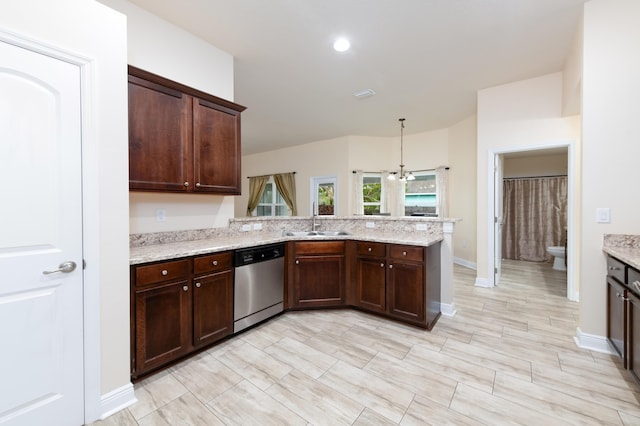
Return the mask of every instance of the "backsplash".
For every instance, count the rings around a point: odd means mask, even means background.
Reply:
[[[134,247],[170,243],[221,238],[246,233],[262,233],[272,235],[281,233],[285,231],[302,231],[311,230],[313,218],[309,217],[252,217],[246,218],[230,219],[229,227],[134,234],[130,234],[130,247]],[[443,222],[457,222],[457,219],[440,220],[436,218],[413,217],[405,218],[396,218],[376,216],[350,217],[320,217],[316,217],[317,231],[339,230],[351,233],[400,234],[410,234],[414,235],[424,233],[425,237],[442,237],[443,231]]]

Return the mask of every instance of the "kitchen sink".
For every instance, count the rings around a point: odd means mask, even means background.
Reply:
[[[350,235],[345,231],[340,230],[336,231],[286,231],[282,234],[285,236],[302,237],[306,237],[319,236],[317,237],[326,236],[333,236]]]

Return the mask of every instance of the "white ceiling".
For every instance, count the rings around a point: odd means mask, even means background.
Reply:
[[[405,134],[417,133],[450,126],[475,112],[477,90],[562,70],[564,61],[574,37],[585,0],[218,0],[129,0],[139,6],[193,33],[235,56],[235,101],[247,107],[242,117],[243,154],[349,135],[397,136],[399,132],[398,118],[405,117]],[[331,46],[337,36],[349,37],[352,48],[344,53],[336,53]],[[366,99],[356,99],[352,92],[372,88],[377,95]]]

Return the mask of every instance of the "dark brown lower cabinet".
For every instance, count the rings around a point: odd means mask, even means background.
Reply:
[[[637,381],[640,382],[640,298],[633,293],[629,293],[628,298],[628,360],[627,367],[631,372]]]
[[[294,250],[290,257],[293,281],[292,308],[311,308],[345,306],[345,241],[306,241],[293,243],[290,247]]]
[[[233,283],[232,252],[223,252],[210,255],[195,257],[172,261],[133,266],[131,270],[132,307],[131,312],[131,344],[132,350],[131,375],[134,380],[145,375],[197,350],[213,343],[233,333]]]
[[[627,291],[624,286],[611,277],[607,277],[607,314],[608,318],[607,327],[607,337],[612,347],[617,351],[618,355],[622,358],[626,369],[627,355],[626,357],[627,350],[626,346],[627,306],[626,300],[627,296]]]
[[[427,247],[359,241],[350,242],[349,253],[353,267],[350,280],[355,291],[350,291],[349,302],[353,305],[367,311],[374,312],[422,327],[431,329],[440,315],[440,244]]]

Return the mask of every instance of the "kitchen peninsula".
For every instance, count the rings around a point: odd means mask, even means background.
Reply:
[[[316,232],[311,232],[312,217],[267,218],[263,217],[232,219],[228,228],[219,228],[131,235],[130,242],[131,285],[132,377],[138,378],[234,333],[233,328],[233,258],[235,250],[277,244],[286,246],[282,311],[314,308],[351,307],[431,330],[441,314],[453,316],[452,291],[453,257],[451,239],[456,219],[367,217],[316,217]],[[162,332],[149,331],[148,327],[160,327]]]

